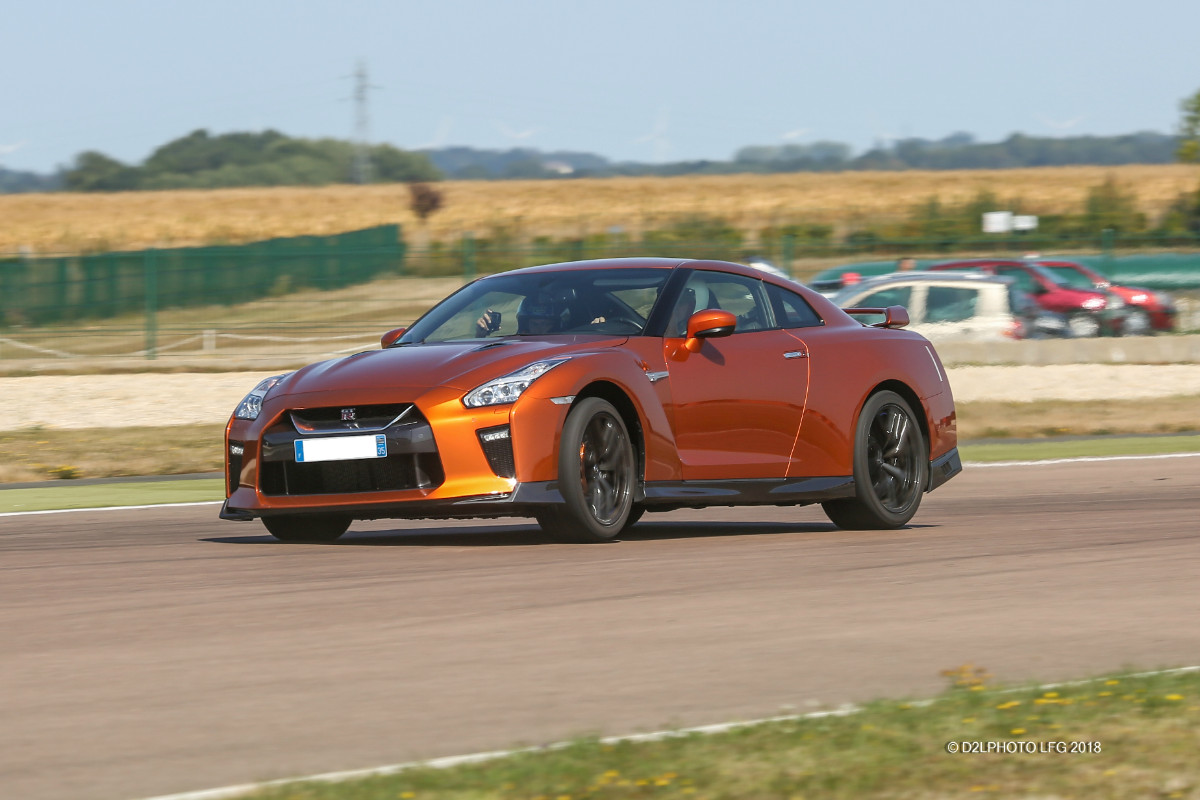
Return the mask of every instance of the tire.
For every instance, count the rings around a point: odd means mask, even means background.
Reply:
[[[842,529],[897,529],[908,523],[919,507],[928,478],[929,465],[928,450],[916,416],[907,402],[895,392],[881,391],[869,397],[856,424],[853,474],[857,496],[822,503],[824,510],[833,523]]]
[[[1078,313],[1072,315],[1068,318],[1067,325],[1069,331],[1072,337],[1077,338],[1086,338],[1099,336],[1101,333],[1101,326],[1099,321],[1093,314],[1087,313]]]
[[[570,412],[563,428],[558,461],[558,487],[565,503],[539,513],[536,518],[544,531],[557,541],[576,543],[598,543],[612,540],[626,527],[632,512],[637,470],[632,443],[627,429],[617,410],[602,398],[592,397],[580,401]]]
[[[1129,311],[1126,316],[1122,326],[1121,335],[1126,336],[1146,336],[1154,333],[1148,312],[1139,308],[1134,308]]]
[[[321,543],[335,541],[345,533],[352,520],[348,517],[337,515],[309,515],[262,517],[262,523],[275,538],[285,542],[304,543]]]

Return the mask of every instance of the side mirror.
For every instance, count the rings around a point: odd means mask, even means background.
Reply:
[[[696,312],[689,318],[687,326],[687,338],[684,345],[690,352],[697,352],[700,348],[704,339],[728,336],[734,332],[736,325],[736,317],[728,311],[713,309]]]
[[[385,349],[394,344],[408,329],[401,327],[389,331],[381,336],[381,347]]]

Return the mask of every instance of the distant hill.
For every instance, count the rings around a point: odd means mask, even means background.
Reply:
[[[60,190],[63,185],[63,178],[61,174],[42,175],[34,172],[9,170],[0,167],[0,193],[46,192]]]
[[[121,191],[147,189],[293,185],[321,185],[356,182],[416,182],[445,178],[469,180],[540,179],[614,176],[806,172],[821,171],[997,169],[1079,165],[1173,164],[1180,141],[1174,136],[1147,131],[1118,136],[1034,137],[1016,133],[997,143],[977,142],[970,133],[956,133],[939,140],[908,138],[875,147],[857,156],[845,143],[826,141],[804,144],[746,146],[727,161],[708,160],[665,163],[615,162],[596,154],[574,151],[543,151],[532,148],[493,150],[461,146],[405,151],[388,144],[370,145],[365,177],[354,144],[340,139],[295,139],[275,131],[212,135],[201,129],[157,148],[141,165],[127,165],[94,150],[79,154],[69,169],[51,176],[0,169],[0,192],[56,191]]]

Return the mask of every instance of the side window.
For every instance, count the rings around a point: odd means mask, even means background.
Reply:
[[[766,314],[766,303],[761,281],[736,275],[709,271],[697,271],[690,276],[676,303],[666,330],[666,336],[682,337],[686,335],[687,320],[694,312],[709,309],[719,309],[731,312],[737,317],[735,334],[766,329],[770,317]]]
[[[882,289],[871,293],[859,299],[852,304],[856,307],[872,308],[877,307],[884,308],[895,305],[903,306],[909,309],[912,290],[912,286],[896,286]],[[884,315],[874,315],[860,314],[853,317],[864,325],[878,324],[885,321]]]
[[[764,284],[773,306],[777,327],[790,328],[812,327],[822,325],[823,321],[804,298],[798,294],[787,290],[774,284]]]
[[[959,322],[969,319],[975,315],[978,298],[978,289],[969,287],[930,286],[927,291],[925,307],[925,321],[931,323]]]
[[[1006,267],[997,267],[997,274],[1014,279],[1016,286],[1023,291],[1029,293],[1033,293],[1037,285],[1033,277],[1023,270],[1018,268]]]

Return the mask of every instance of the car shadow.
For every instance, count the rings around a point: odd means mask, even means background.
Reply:
[[[339,540],[328,543],[309,543],[305,546],[344,547],[507,547],[552,545],[559,544],[547,536],[533,523],[524,524],[479,526],[466,529],[459,527],[429,527],[408,531],[403,528],[361,531],[351,530]],[[718,537],[842,533],[833,523],[810,522],[786,523],[773,522],[677,521],[647,522],[643,520],[609,544],[648,542],[666,540]],[[265,533],[260,535],[246,536],[207,537],[202,541],[224,544],[295,546],[301,543],[284,543]],[[845,531],[849,536],[873,533],[894,533],[890,531],[859,532]],[[929,525],[910,525],[900,530],[936,527]]]

